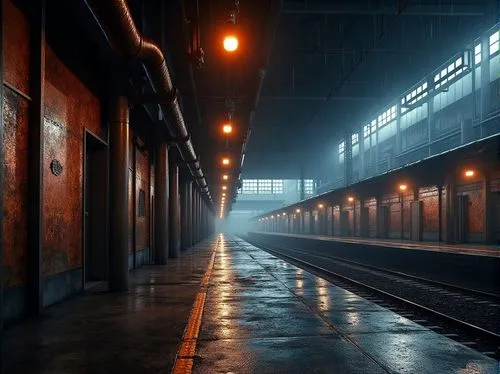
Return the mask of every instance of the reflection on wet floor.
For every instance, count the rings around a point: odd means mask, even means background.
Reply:
[[[306,372],[329,373],[335,372],[344,373],[452,373],[463,372],[464,368],[478,368],[477,373],[495,373],[496,361],[425,328],[407,319],[273,256],[241,240],[225,236],[216,256],[207,298],[194,369],[198,373],[220,372],[257,373],[302,373]]]

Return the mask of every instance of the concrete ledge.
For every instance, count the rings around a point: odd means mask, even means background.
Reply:
[[[77,294],[83,290],[83,270],[79,267],[78,269],[74,269],[61,273],[49,276],[44,279],[43,286],[43,306],[44,308]]]
[[[337,241],[323,240],[314,237],[308,238],[289,235],[282,235],[274,233],[248,232],[249,238],[257,240],[267,244],[274,245],[288,246],[305,250],[313,250],[318,253],[327,254],[348,260],[424,277],[439,281],[489,292],[500,293],[500,285],[498,281],[498,274],[500,274],[500,257],[483,256],[415,249],[399,247]]]

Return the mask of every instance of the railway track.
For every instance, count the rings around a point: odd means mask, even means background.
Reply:
[[[335,284],[389,309],[411,320],[496,359],[500,359],[500,295],[493,294],[393,271],[338,258],[327,254],[306,251],[302,249],[266,245],[244,237],[246,241],[274,255],[323,277]]]

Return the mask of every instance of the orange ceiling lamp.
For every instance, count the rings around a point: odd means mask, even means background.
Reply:
[[[239,41],[236,35],[234,34],[226,34],[223,40],[223,46],[225,51],[231,53],[235,52],[238,49],[239,45]]]

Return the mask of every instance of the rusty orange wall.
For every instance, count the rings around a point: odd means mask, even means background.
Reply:
[[[3,251],[4,258],[3,283],[6,287],[20,285],[26,282],[27,241],[28,235],[27,227],[28,171],[28,140],[29,104],[28,100],[4,86],[4,96],[2,107],[4,118],[4,136],[2,140],[4,147],[4,160],[3,171],[5,180],[3,198]],[[30,28],[27,17],[9,0],[4,0],[3,4],[4,46],[4,80],[11,85],[29,96]]]
[[[422,223],[424,235],[425,237],[425,233],[430,233],[437,234],[439,230],[439,192],[438,187],[435,186],[431,187],[419,188],[418,194],[419,200],[423,201],[423,221]]]
[[[478,182],[473,184],[465,184],[457,186],[457,195],[467,195],[469,200],[468,209],[468,234],[484,234],[484,200],[485,196],[482,182]]]
[[[149,193],[150,189],[149,183],[150,179],[149,162],[149,156],[147,152],[142,152],[136,148],[136,170],[135,174],[136,182],[136,189],[135,193],[136,201],[136,250],[141,250],[150,247],[149,236],[149,227],[150,215],[149,211],[150,199]],[[139,192],[142,188],[145,194],[145,213],[144,217],[139,217]]]
[[[101,125],[100,102],[79,79],[56,55],[47,44],[45,67],[45,98],[43,180],[43,213],[44,217],[43,238],[43,271],[45,275],[55,274],[82,266],[82,237],[83,151],[84,127],[104,138],[105,131]],[[59,160],[63,167],[63,173],[57,177],[50,172],[50,164],[53,159]]]

